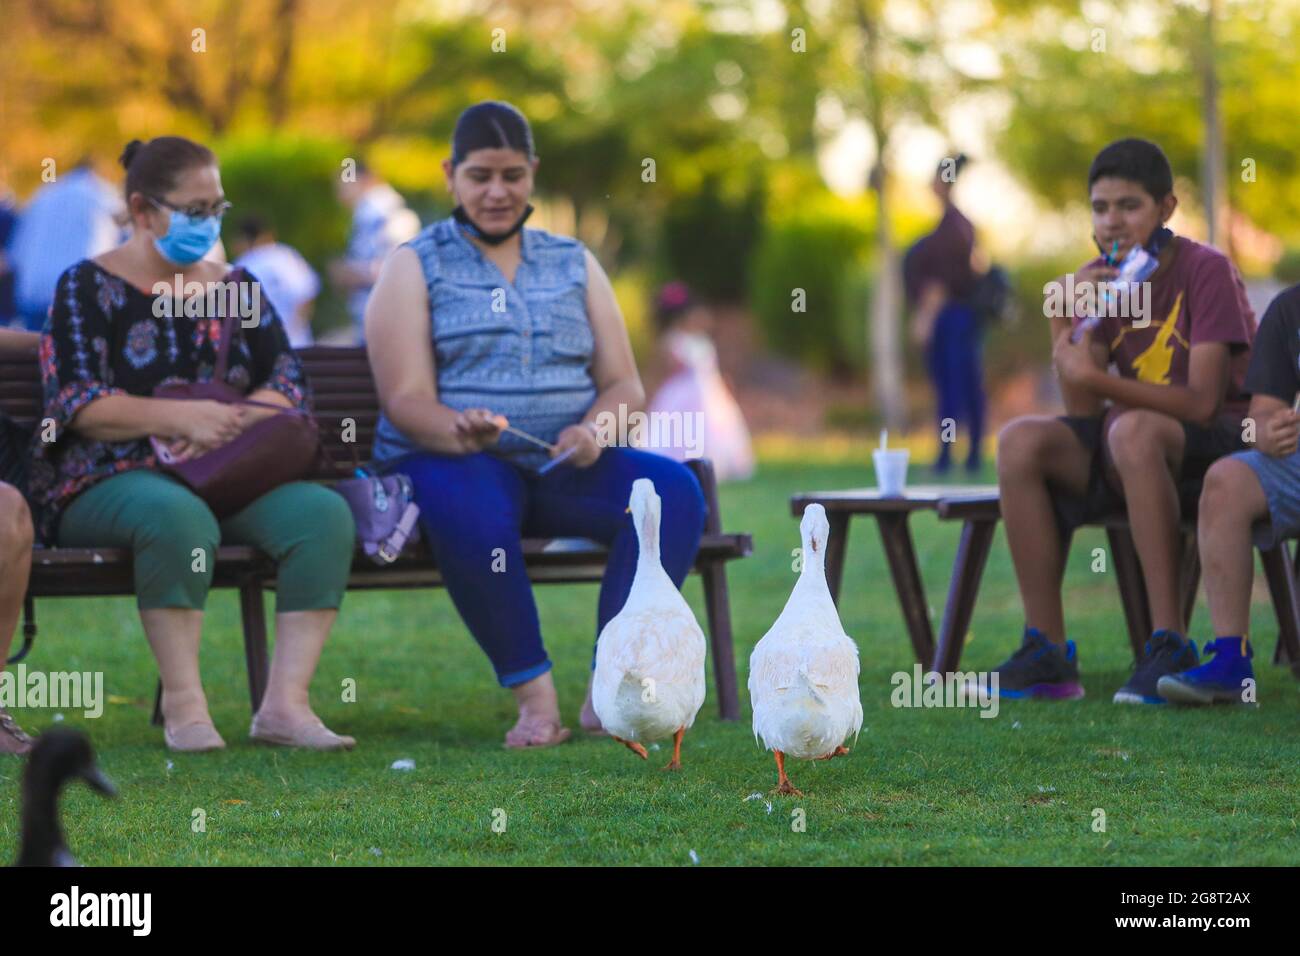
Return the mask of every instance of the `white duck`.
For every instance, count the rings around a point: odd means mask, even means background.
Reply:
[[[629,506],[641,547],[633,583],[625,605],[599,634],[592,688],[592,705],[606,732],[644,759],[648,758],[644,743],[672,736],[675,740],[672,760],[664,769],[679,770],[683,734],[690,728],[705,699],[705,671],[706,641],[693,613],[661,564],[659,546],[661,500],[649,479],[634,481]]]
[[[844,631],[826,582],[824,562],[829,526],[823,506],[814,503],[806,508],[800,526],[803,547],[801,574],[780,616],[757,644],[751,656],[748,684],[753,712],[753,732],[774,755],[778,771],[778,793],[802,795],[790,782],[783,763],[786,755],[801,759],[825,759],[849,753],[843,742],[860,731],[863,717],[858,684],[859,665],[857,645]]]

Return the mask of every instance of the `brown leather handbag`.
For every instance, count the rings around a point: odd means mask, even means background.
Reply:
[[[155,388],[152,397],[185,400],[204,400],[272,408],[277,413],[252,424],[233,440],[200,456],[180,462],[168,463],[166,447],[156,438],[151,439],[161,470],[178,478],[206,502],[218,520],[232,515],[277,486],[309,476],[324,455],[315,418],[303,410],[250,400],[225,382],[235,317],[233,313],[225,317],[216,365],[211,382],[164,384]]]

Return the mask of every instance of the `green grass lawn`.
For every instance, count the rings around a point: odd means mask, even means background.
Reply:
[[[722,489],[724,525],[754,532],[755,555],[730,567],[743,716],[741,722],[719,722],[713,689],[684,747],[685,772],[666,775],[662,748],[646,764],[610,740],[581,737],[557,749],[521,753],[501,748],[513,709],[443,592],[356,593],[348,597],[314,685],[314,705],[330,726],[360,739],[353,753],[321,755],[255,747],[245,738],[249,716],[235,596],[221,591],[211,599],[202,660],[213,716],[231,747],[218,755],[172,755],[148,720],[156,673],[130,599],[70,599],[39,602],[40,634],[28,667],[103,671],[110,701],[97,721],[68,712],[65,723],[88,731],[123,798],[111,803],[77,786],[66,796],[64,818],[72,850],[87,865],[178,864],[872,864],[1292,864],[1300,851],[1295,795],[1300,786],[1300,696],[1288,671],[1268,665],[1277,631],[1261,591],[1253,608],[1261,705],[1257,710],[1132,708],[1109,703],[1131,662],[1112,575],[1091,572],[1091,550],[1105,543],[1100,531],[1079,534],[1067,576],[1067,608],[1089,696],[1074,703],[1004,702],[996,719],[981,718],[977,710],[894,709],[890,676],[914,663],[875,528],[865,521],[853,525],[841,611],[861,651],[864,729],[849,758],[791,766],[804,797],[769,798],[776,777],[771,757],[754,743],[744,689],[749,651],[779,613],[794,581],[791,552],[800,542],[787,502],[791,492],[869,484],[866,466],[768,464],[758,480]],[[590,661],[596,586],[540,587],[538,601],[566,717],[575,728]],[[988,669],[1019,641],[1021,616],[1005,542],[998,533],[962,667]],[[914,521],[918,553],[938,623],[958,529],[925,514]],[[8,855],[16,848],[19,762],[0,762],[0,844]],[[32,732],[51,726],[51,710],[14,714]],[[1203,602],[1191,630],[1200,643],[1209,633]],[[699,581],[692,578],[684,590],[703,620]],[[356,703],[341,702],[344,679],[356,679]],[[1106,832],[1093,831],[1095,807],[1105,811]],[[206,814],[206,833],[191,828],[196,808]],[[389,769],[401,757],[415,760],[412,772]]]

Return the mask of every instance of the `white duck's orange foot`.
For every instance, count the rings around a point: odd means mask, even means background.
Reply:
[[[678,729],[674,734],[674,746],[673,755],[670,761],[663,769],[667,771],[677,771],[682,768],[681,757],[681,746],[685,731],[684,727]]]
[[[804,796],[802,792],[795,788],[786,774],[784,766],[784,753],[778,750],[773,752],[778,771],[778,787],[771,793],[782,795]]]
[[[847,755],[850,753],[850,749],[840,745],[833,751],[815,759],[822,760],[829,760],[835,757]]]
[[[648,760],[648,753],[646,749],[642,744],[624,739],[614,735],[610,735],[612,739],[626,747],[644,760]]]

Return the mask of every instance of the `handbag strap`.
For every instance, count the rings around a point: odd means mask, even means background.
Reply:
[[[228,310],[222,324],[221,339],[218,350],[218,355],[214,373],[214,381],[224,383],[228,366],[228,359],[234,327],[234,310]],[[242,296],[242,287],[239,292]]]

